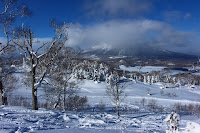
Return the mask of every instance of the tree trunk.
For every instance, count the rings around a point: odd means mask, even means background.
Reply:
[[[37,95],[37,91],[33,86],[32,91],[32,106],[33,110],[38,110],[38,106]]]
[[[116,110],[117,116],[120,116],[119,111],[119,104],[116,105]]]
[[[59,92],[58,99],[57,103],[54,105],[54,108],[55,110],[60,103],[60,99],[61,95]],[[60,109],[61,109],[61,108],[60,107]]]
[[[33,65],[31,66],[32,68],[31,72],[32,76],[31,74],[32,80],[32,106],[33,110],[38,110],[38,106],[37,95],[37,88],[35,88],[35,81],[36,83],[35,79],[36,71],[34,65],[33,67],[34,62],[33,58],[31,64]]]
[[[65,108],[66,104],[65,106],[66,96],[66,85],[65,83],[63,94],[64,95],[63,98],[63,111],[65,111]]]
[[[3,89],[3,85],[1,80],[0,82],[0,91],[2,99],[2,105],[7,105],[8,104],[7,101],[7,97],[5,91]]]
[[[115,82],[116,82],[115,86],[116,84],[116,108],[117,116],[119,116],[119,91],[117,78]]]
[[[0,91],[2,99],[2,105],[5,105],[5,100],[4,96],[3,87],[2,81],[0,81]]]

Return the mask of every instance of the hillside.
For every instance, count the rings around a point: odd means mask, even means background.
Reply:
[[[167,50],[156,48],[146,45],[138,45],[134,46],[130,45],[129,46],[125,45],[125,47],[123,47],[123,43],[121,46],[115,47],[112,46],[107,44],[102,44],[104,45],[98,45],[94,46],[91,48],[83,51],[83,54],[90,55],[95,55],[98,57],[106,57],[119,56],[119,58],[122,57],[139,58],[160,59],[192,59],[197,58],[196,56],[172,52]]]

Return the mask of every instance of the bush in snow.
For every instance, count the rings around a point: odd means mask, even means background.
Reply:
[[[149,100],[149,101],[147,106],[154,111],[156,109],[157,105],[157,100],[153,99]]]
[[[200,115],[200,105],[198,104],[195,105],[195,110],[194,111],[198,118]]]
[[[177,96],[175,92],[173,93],[168,92],[166,95],[169,97],[176,97]]]
[[[18,106],[31,107],[32,105],[31,104],[31,100],[28,100],[27,98],[20,96],[10,96],[8,99],[9,105],[14,106]]]
[[[146,93],[148,94],[146,95],[151,95],[151,90],[149,89],[147,89]]]
[[[166,133],[177,133],[178,132],[178,128],[180,121],[180,116],[177,114],[173,112],[169,115],[168,115],[166,119],[165,120],[166,123],[168,127],[166,131]]]
[[[200,105],[199,104],[193,105],[195,104],[190,104],[186,105],[179,103],[175,103],[177,104],[174,104],[173,108],[172,106],[173,110],[174,111],[180,113],[189,114],[193,114],[199,117],[200,113]]]
[[[162,90],[160,90],[160,95],[163,96],[164,96],[164,91]]]
[[[102,100],[95,106],[96,109],[102,112],[105,110],[105,105]]]
[[[84,109],[87,105],[88,107],[87,101],[88,103],[88,100],[86,96],[80,96],[76,94],[74,95],[72,95],[68,96],[66,103],[67,109],[67,110],[71,110],[78,111]]]
[[[145,102],[146,104],[146,100],[147,99],[143,98],[141,99],[141,103],[143,106],[144,107]]]

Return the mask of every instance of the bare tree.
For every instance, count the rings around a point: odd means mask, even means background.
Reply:
[[[110,81],[110,85],[106,88],[106,92],[109,97],[115,105],[116,108],[116,112],[118,116],[120,116],[119,109],[119,107],[121,103],[124,99],[126,96],[124,92],[125,86],[125,84],[120,84],[120,77],[117,72],[114,72],[113,77],[114,79],[111,83]]]
[[[32,13],[28,7],[24,4],[22,4],[17,0],[0,0],[0,25],[1,27],[0,32],[2,32],[4,33],[6,38],[6,42],[0,42],[0,53],[3,52],[5,52],[11,50],[12,47],[13,49],[13,44],[12,46],[10,37],[13,29],[13,25],[12,25],[15,21],[17,17],[19,17],[30,16]]]
[[[40,47],[36,50],[34,50],[33,45],[34,45],[33,41],[34,35],[32,31],[28,28],[24,28],[22,24],[22,28],[18,28],[14,33],[13,41],[16,45],[18,48],[19,52],[25,56],[28,61],[30,65],[31,87],[32,85],[32,104],[33,110],[37,110],[38,108],[37,91],[38,87],[40,87],[43,80],[45,76],[48,72],[48,69],[53,62],[55,61],[55,57],[56,57],[68,38],[67,39],[66,31],[68,27],[64,24],[66,23],[57,25],[56,21],[52,19],[51,24],[55,29],[55,35],[53,38],[51,43],[45,43]],[[48,49],[44,52],[43,53],[39,53],[38,51],[48,44],[50,44]]]
[[[16,89],[16,82],[18,81],[16,77],[13,74],[14,71],[16,71],[11,68],[8,67],[10,66],[6,66],[7,67],[0,67],[0,88],[1,100],[1,104],[3,105],[7,105],[7,98],[10,93],[15,89]],[[2,64],[1,62],[0,66],[5,66],[3,62]]]
[[[21,4],[17,1],[19,0],[0,0],[0,31],[1,33],[2,31],[5,36],[5,42],[0,42],[0,54],[12,51],[14,50],[14,45],[11,44],[11,40],[10,38],[12,31],[13,25],[17,17],[31,16],[31,12],[27,6],[23,4]],[[4,72],[0,72],[0,90],[2,97],[2,104],[5,105],[5,99],[7,99],[7,98],[6,94],[5,89],[6,86],[3,85],[7,85],[9,80],[4,80],[2,79],[6,79],[6,75],[10,72],[5,73],[5,70]],[[0,67],[3,68],[2,65],[3,65],[1,62]],[[12,86],[12,82],[10,82],[11,87]],[[3,81],[6,81],[6,83],[3,83]]]
[[[8,100],[7,100],[11,95],[13,91],[17,88],[16,84],[18,81],[18,80],[12,73],[10,74],[6,74],[8,75],[4,76],[3,80],[2,78],[4,86],[3,90],[4,91],[0,90],[2,94],[2,105],[6,105],[8,104]]]
[[[146,99],[144,98],[142,98],[141,100],[141,104],[143,105],[143,108],[146,102]]]
[[[69,97],[69,95],[74,93],[78,87],[79,82],[77,78],[77,80],[69,80],[72,79],[73,75],[73,70],[75,66],[78,62],[77,60],[77,56],[79,53],[79,49],[77,52],[76,50],[69,47],[63,47],[63,48],[59,54],[56,58],[56,60],[51,67],[51,71],[49,74],[49,78],[50,82],[46,82],[53,90],[50,91],[50,95],[48,92],[47,97],[51,99],[50,101],[53,102],[53,107],[55,110],[58,106],[62,107],[63,110],[65,110],[66,104],[67,94]]]

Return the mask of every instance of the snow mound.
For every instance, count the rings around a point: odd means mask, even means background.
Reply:
[[[98,126],[102,127],[105,123],[103,120],[93,119],[85,118],[81,118],[83,119],[79,119],[79,121],[81,128],[83,128],[87,127],[92,128],[92,126],[95,127],[100,127]]]
[[[200,131],[200,125],[198,123],[194,122],[187,122],[186,127],[184,133],[199,133]]]
[[[70,120],[70,118],[65,114],[64,113],[63,118],[66,122],[69,122]]]

